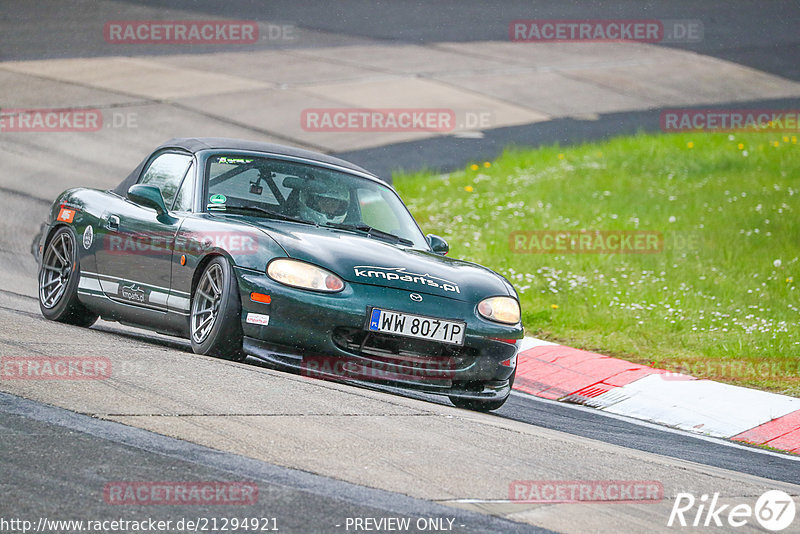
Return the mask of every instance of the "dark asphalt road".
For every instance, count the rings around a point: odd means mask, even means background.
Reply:
[[[0,60],[40,59],[44,58],[174,54],[174,48],[162,45],[126,46],[124,50],[97,39],[107,21],[145,16],[172,20],[183,16],[235,18],[296,26],[298,30],[296,41],[268,41],[240,46],[237,50],[375,42],[420,44],[451,41],[508,40],[509,22],[519,19],[643,19],[700,21],[704,30],[701,41],[663,44],[728,60],[793,80],[800,80],[800,2],[751,0],[662,1],[618,0],[607,2],[509,0],[497,3],[476,0],[396,1],[344,0],[337,2],[275,0],[266,3],[261,0],[141,0],[112,3],[77,0],[4,0],[0,18]],[[658,110],[603,114],[597,120],[559,119],[535,124],[487,130],[482,138],[472,139],[447,136],[339,154],[388,179],[395,170],[415,171],[425,169],[445,172],[463,167],[468,162],[495,159],[507,145],[536,146],[558,143],[564,145],[604,139],[614,136],[659,131]],[[798,99],[736,102],[735,107],[779,108],[788,109],[800,107]],[[182,47],[181,53],[206,53],[216,51],[212,45]]]
[[[613,444],[680,459],[782,481],[796,483],[800,480],[800,457],[792,459],[786,455],[768,455],[756,450],[730,446],[724,443],[709,441],[681,432],[669,432],[654,426],[647,426],[607,416],[589,409],[577,409],[573,406],[538,400],[527,396],[515,395],[496,413],[500,416]]]
[[[493,413],[497,416],[629,448],[775,480],[793,483],[800,481],[800,456],[778,453],[766,454],[761,450],[738,444],[731,445],[722,440],[694,436],[683,431],[674,431],[657,425],[643,424],[627,418],[611,416],[593,409],[545,400],[515,392],[503,407]],[[408,396],[442,404],[449,404],[446,399],[430,395],[409,394]]]
[[[481,514],[461,510],[398,494],[363,487],[206,448],[116,423],[95,419],[0,392],[0,487],[3,491],[0,518],[30,520],[36,525],[41,517],[51,520],[87,520],[173,521],[169,532],[195,531],[175,528],[180,520],[217,519],[217,531],[223,531],[224,519],[258,518],[259,529],[276,527],[281,532],[347,532],[347,518],[406,518],[411,520],[409,532],[423,531],[414,527],[419,519],[435,518],[447,525],[452,519],[452,533],[544,533],[550,531]],[[214,481],[245,482],[257,485],[258,493],[255,504],[127,505],[107,504],[104,494],[105,484],[135,482],[205,482]],[[47,532],[64,532],[69,529],[48,529]],[[229,527],[228,531],[246,531]],[[2,533],[11,531],[0,526]]]
[[[703,37],[701,41],[665,45],[694,51],[735,62],[800,81],[800,34],[797,30],[800,19],[800,3],[792,0],[680,0],[666,1],[644,0],[583,1],[573,0],[506,0],[502,2],[479,0],[342,0],[338,1],[248,0],[139,0],[105,4],[81,0],[4,0],[0,27],[6,35],[21,22],[31,24],[27,32],[17,34],[13,42],[4,42],[0,50],[0,59],[59,57],[84,57],[109,54],[110,49],[92,41],[85,29],[119,18],[120,3],[135,7],[149,7],[165,13],[189,12],[221,17],[292,24],[302,29],[325,32],[338,36],[404,43],[415,43],[508,40],[509,22],[518,19],[628,19],[697,20],[703,24]],[[168,53],[164,48],[150,47],[146,53]],[[290,42],[274,46],[293,46]]]
[[[0,394],[0,487],[3,491],[2,514],[23,518],[84,519],[212,517],[277,517],[281,532],[339,532],[346,517],[456,517],[464,532],[537,532],[534,528],[439,506],[429,502],[357,486],[208,449],[139,430]],[[611,2],[539,1],[510,0],[502,3],[454,0],[436,2],[348,0],[333,3],[248,0],[216,2],[209,0],[150,0],[117,4],[190,11],[202,15],[284,22],[312,31],[330,32],[332,44],[342,37],[408,43],[508,39],[508,23],[515,19],[657,18],[701,20],[705,35],[701,42],[669,45],[710,55],[800,81],[800,3],[793,1],[654,1],[618,0]],[[622,446],[788,482],[800,481],[800,461],[710,442],[695,437],[612,419],[598,413],[515,396],[497,415]],[[441,138],[343,154],[381,174],[393,170],[393,161],[403,161],[406,169],[424,168],[454,169],[472,160],[493,159],[507,144],[567,144],[622,134],[658,130],[658,110],[604,115],[594,121],[571,119],[488,131],[482,139]],[[85,29],[118,18],[115,4],[84,1],[46,1],[4,0],[0,9],[0,60],[109,55],[113,49],[88,39]],[[259,484],[259,505],[246,507],[115,507],[104,504],[101,487],[109,480],[250,480]],[[800,107],[797,100],[752,103],[761,107]],[[154,47],[125,51],[130,54],[169,52]],[[186,51],[207,52],[207,47]]]
[[[423,170],[447,172],[464,168],[468,163],[494,160],[508,147],[536,147],[557,144],[565,146],[608,139],[617,136],[660,132],[659,120],[661,109],[601,114],[595,120],[584,120],[573,118],[556,119],[532,124],[488,130],[483,132],[483,137],[478,139],[442,136],[424,140],[386,145],[374,148],[336,153],[337,156],[353,162],[383,177],[391,177],[393,172],[401,171],[412,172]],[[725,104],[697,106],[697,109],[728,109],[732,107],[744,109],[772,109],[783,110],[800,108],[800,98],[740,102],[730,105]],[[693,109],[690,105],[681,109]]]

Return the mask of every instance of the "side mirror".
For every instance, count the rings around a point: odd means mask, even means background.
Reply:
[[[432,234],[428,234],[426,238],[433,252],[442,255],[446,255],[449,251],[449,245],[446,240],[436,235]]]
[[[136,184],[129,188],[127,195],[128,199],[137,204],[144,207],[155,209],[158,216],[168,212],[161,193],[157,187],[148,185]]]

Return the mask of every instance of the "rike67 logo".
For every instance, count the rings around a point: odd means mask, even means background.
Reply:
[[[746,525],[754,520],[762,527],[768,531],[777,532],[785,530],[793,524],[796,513],[796,505],[791,495],[779,490],[770,490],[761,495],[756,501],[754,507],[746,503],[723,504],[719,502],[720,493],[715,493],[711,496],[704,494],[697,498],[691,493],[678,493],[667,523],[668,527],[678,526],[739,528]]]

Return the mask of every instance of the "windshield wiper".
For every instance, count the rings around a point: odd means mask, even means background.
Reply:
[[[396,243],[407,245],[414,245],[413,241],[407,239],[388,232],[382,231],[363,223],[351,224],[353,223],[328,223],[324,226],[340,229],[358,231],[374,237],[395,242]]]
[[[227,211],[236,210],[257,212],[266,215],[270,218],[318,226],[317,223],[294,217],[270,210],[256,206],[248,206],[226,205],[223,210],[220,205],[215,205],[213,204],[208,207],[213,211]]]

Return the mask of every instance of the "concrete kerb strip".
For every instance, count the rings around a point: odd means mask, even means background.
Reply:
[[[585,405],[607,412],[652,422],[696,433],[769,447],[800,454],[800,399],[768,392],[714,382],[650,367],[603,355],[527,337],[522,342],[518,358],[515,390],[542,398]]]

